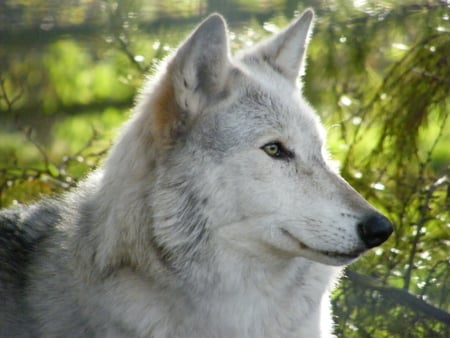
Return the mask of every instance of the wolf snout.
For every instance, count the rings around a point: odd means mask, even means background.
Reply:
[[[391,222],[384,216],[378,213],[374,213],[367,217],[361,222],[357,225],[360,238],[369,249],[377,246],[381,244],[387,240],[393,231],[393,226]]]

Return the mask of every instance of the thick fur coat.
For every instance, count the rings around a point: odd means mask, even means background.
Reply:
[[[344,181],[330,164],[324,145],[325,132],[315,112],[301,95],[298,78],[302,71],[314,13],[308,9],[281,32],[232,58],[229,51],[226,24],[220,15],[212,15],[199,25],[142,90],[132,117],[125,125],[103,165],[72,191],[60,197],[3,211],[0,215],[0,337],[248,337],[330,337],[332,333],[329,294],[343,266],[356,260],[362,253],[386,240],[392,231],[392,225]]]

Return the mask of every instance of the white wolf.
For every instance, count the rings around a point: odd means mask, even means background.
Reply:
[[[34,205],[6,210],[1,213],[0,260],[0,337],[308,337],[328,337],[333,333],[329,305],[329,292],[343,266],[354,261],[367,250],[384,242],[392,232],[392,224],[374,209],[333,170],[324,149],[324,131],[314,111],[302,97],[296,80],[304,67],[304,58],[314,12],[308,10],[281,32],[232,58],[229,51],[226,26],[221,16],[213,15],[205,20],[167,61],[159,73],[143,90],[132,118],[126,125],[103,165],[75,190],[58,199],[42,201]]]

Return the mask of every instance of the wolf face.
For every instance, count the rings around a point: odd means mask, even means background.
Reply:
[[[166,257],[184,255],[202,241],[215,240],[223,245],[249,253],[254,252],[293,257],[297,256],[328,265],[344,265],[352,262],[367,250],[384,242],[392,232],[392,225],[343,180],[330,164],[325,147],[325,132],[317,115],[301,95],[297,80],[304,67],[305,52],[310,34],[313,13],[309,10],[280,33],[233,58],[230,56],[225,23],[219,15],[213,15],[204,21],[169,61],[157,84],[145,90],[137,110],[138,126],[149,128],[148,134],[150,147],[157,156],[154,196],[152,202],[154,235]]]

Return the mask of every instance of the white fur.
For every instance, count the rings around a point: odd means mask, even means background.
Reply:
[[[271,114],[279,114],[280,128],[260,128],[250,144],[243,144],[226,154],[221,164],[195,158],[191,161],[173,161],[185,171],[187,166],[199,166],[191,185],[209,199],[207,206],[201,213],[209,221],[208,228],[212,233],[207,251],[214,259],[211,266],[191,265],[183,283],[191,289],[177,292],[177,281],[166,295],[139,279],[133,280],[128,272],[123,272],[123,282],[118,282],[113,295],[107,295],[117,319],[143,336],[166,337],[329,337],[331,332],[328,294],[341,269],[321,264],[341,265],[350,261],[336,260],[301,247],[296,241],[280,231],[280,226],[310,248],[326,251],[350,252],[362,245],[355,230],[355,222],[348,222],[348,217],[360,218],[370,207],[333,172],[328,167],[323,153],[324,131],[318,118],[296,88],[296,78],[304,65],[304,56],[313,12],[309,11],[284,31],[231,61],[229,55],[224,23],[219,17],[214,17],[199,27],[169,62],[168,68],[175,88],[175,97],[185,116],[185,125],[208,114],[224,114],[246,87],[251,87],[262,96],[282,104],[267,108]],[[175,230],[176,218],[170,217],[172,210],[177,210],[180,202],[178,192],[156,187],[153,198],[153,205],[156,233],[165,242],[175,248],[187,239]],[[273,140],[280,140],[296,153],[296,163],[286,164],[268,157],[259,147]],[[126,138],[114,148],[110,159],[125,151],[114,163],[107,162],[106,174],[141,156],[136,154]],[[152,108],[152,95],[144,94],[138,107],[146,107],[146,111],[138,110],[128,129],[142,129]],[[166,181],[181,174],[178,169],[163,166],[148,178],[164,186],[171,183]],[[243,105],[229,119],[237,118],[235,126],[253,123],[245,114],[246,109],[261,109]],[[110,191],[108,195],[126,200],[130,198],[123,189],[123,182],[109,182],[108,187],[119,185],[119,191]],[[228,89],[227,97],[215,101],[209,97]],[[201,74],[207,78],[199,79],[199,71],[206,67],[214,72]],[[132,194],[139,194],[141,187],[130,183]],[[238,79],[231,78],[232,67],[241,75]],[[135,135],[136,131],[125,130],[124,137]],[[202,88],[200,81],[209,81],[210,87]],[[344,194],[356,194],[353,200],[346,199]],[[124,215],[124,225],[134,223]],[[277,73],[271,66],[278,66],[283,73]],[[266,64],[263,58],[269,59],[271,64]]]
[[[346,185],[328,166],[324,154],[324,131],[317,116],[301,96],[295,85],[304,63],[305,52],[313,12],[309,11],[284,31],[232,60],[229,56],[224,23],[219,17],[214,17],[200,26],[167,64],[175,90],[175,98],[184,115],[182,123],[189,125],[206,114],[224,114],[246,87],[251,87],[263,97],[282,105],[267,108],[270,114],[279,114],[280,128],[260,128],[250,144],[243,144],[226,154],[221,164],[194,158],[192,162],[172,160],[177,168],[156,167],[156,174],[143,171],[142,176],[150,175],[147,184],[155,184],[152,206],[155,232],[161,240],[175,249],[187,239],[174,228],[178,220],[170,213],[180,207],[178,191],[166,191],[164,187],[172,177],[176,177],[190,166],[198,166],[191,185],[209,199],[207,206],[201,213],[207,219],[211,238],[206,252],[214,258],[209,266],[189,264],[186,279],[178,282],[168,278],[171,284],[164,295],[160,285],[149,284],[129,271],[122,271],[113,281],[113,294],[106,294],[107,309],[112,309],[113,318],[138,335],[157,337],[330,337],[332,328],[328,296],[340,269],[322,264],[340,265],[350,262],[333,259],[302,247],[292,238],[279,231],[280,226],[310,248],[326,251],[349,252],[361,246],[354,222],[348,222],[349,217],[359,218],[370,209],[369,205]],[[126,174],[111,174],[126,163],[137,166],[136,158],[142,157],[141,150],[133,148],[135,142],[126,138],[147,132],[130,130],[144,128],[152,109],[152,95],[144,94],[138,107],[147,107],[145,111],[139,109],[110,156],[105,170],[108,191],[117,185],[119,190],[106,192],[111,198],[129,200],[129,194],[139,194],[144,187],[129,183],[130,193],[123,189],[123,180],[129,181],[129,171],[140,173],[139,168],[126,169]],[[272,140],[280,140],[296,153],[296,163],[286,164],[271,158],[259,148]],[[235,126],[253,123],[244,110],[261,108],[243,105],[228,118],[237,118]],[[129,227],[134,221],[131,212],[124,211],[123,225]],[[228,97],[218,100],[208,98],[228,89]],[[216,71],[202,74],[205,78],[199,79],[199,70],[206,68]],[[233,67],[241,76],[234,80],[230,74]],[[115,248],[114,239],[109,243],[106,237],[106,248]],[[114,215],[110,226],[117,230],[117,219]],[[201,87],[200,81],[209,81],[210,87]],[[279,66],[284,75],[276,72],[271,66]],[[346,194],[356,194],[352,199],[344,198]],[[264,63],[263,57],[270,59],[271,64]],[[190,289],[178,290],[180,284]],[[115,205],[128,205],[117,201]],[[123,229],[116,235],[123,236]],[[153,151],[149,142],[149,154]]]
[[[69,209],[75,210],[63,219],[48,240],[49,249],[42,250],[38,277],[31,281],[30,303],[38,315],[42,336],[81,336],[93,331],[98,337],[328,337],[332,335],[329,295],[344,265],[352,262],[367,249],[357,230],[357,224],[375,210],[329,166],[324,144],[325,132],[315,112],[303,98],[297,84],[297,75],[302,72],[313,14],[309,9],[283,31],[234,58],[230,57],[225,22],[218,14],[206,19],[167,61],[159,73],[142,91],[133,116],[124,128],[103,166],[66,199]],[[274,158],[264,151],[264,145],[275,142],[282,143],[290,152],[290,157]],[[64,325],[77,321],[84,325]]]

